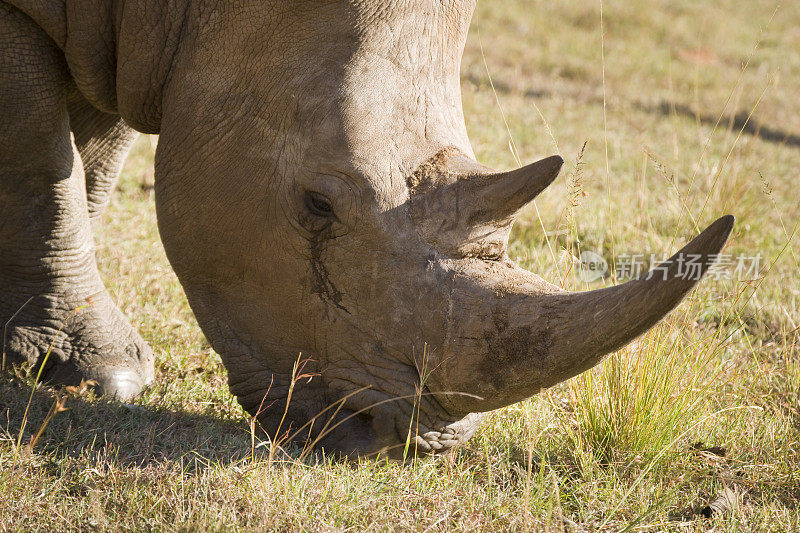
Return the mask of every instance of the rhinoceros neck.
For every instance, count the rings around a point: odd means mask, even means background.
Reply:
[[[8,0],[9,3],[29,16],[50,36],[63,51],[72,76],[79,90],[93,106],[105,112],[122,116],[131,127],[146,133],[158,133],[160,127],[162,94],[183,39],[191,25],[188,21],[192,15],[192,1],[186,0]]]

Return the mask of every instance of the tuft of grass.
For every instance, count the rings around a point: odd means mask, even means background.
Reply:
[[[572,380],[569,387],[569,398],[573,413],[565,419],[569,427],[572,446],[592,452],[599,460],[614,460],[618,455],[652,457],[695,423],[716,390],[716,380],[723,376],[725,363],[719,359],[724,348],[701,333],[688,336],[680,335],[675,330],[676,319],[672,318],[669,324],[663,324],[632,345],[610,356],[604,363]]]

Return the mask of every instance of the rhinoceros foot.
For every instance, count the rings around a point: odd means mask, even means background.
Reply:
[[[138,396],[144,386],[152,382],[154,375],[153,354],[151,349],[127,320],[107,292],[103,291],[87,298],[81,298],[46,295],[36,296],[9,313],[4,309],[0,310],[0,327],[4,326],[3,347],[6,365],[27,362],[36,372],[43,365],[42,379],[52,384],[77,385],[83,380],[91,380],[97,393],[125,401]]]

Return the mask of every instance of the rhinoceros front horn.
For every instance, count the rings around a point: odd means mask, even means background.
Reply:
[[[442,399],[451,410],[465,413],[491,410],[523,400],[550,386],[583,372],[601,361],[605,355],[622,347],[652,327],[676,306],[710,268],[732,231],[734,218],[730,215],[720,218],[671,258],[638,279],[618,286],[586,292],[572,293],[561,291],[521,268],[507,264],[503,267],[481,266],[474,261],[456,273],[455,314],[451,319],[449,356],[443,362],[443,379],[439,390],[458,391],[469,395],[454,394]]]

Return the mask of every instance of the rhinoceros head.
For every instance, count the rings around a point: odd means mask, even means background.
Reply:
[[[558,175],[563,160],[555,156],[511,172],[495,172],[476,163],[465,129],[459,85],[460,61],[474,2],[430,0],[416,2],[354,1],[224,3],[181,45],[174,72],[164,90],[163,117],[156,161],[159,227],[169,256],[203,330],[228,369],[231,390],[271,433],[300,430],[296,436],[338,453],[402,455],[407,439],[416,453],[446,450],[472,435],[480,413],[513,403],[585,370],[658,322],[697,281],[684,280],[672,266],[666,279],[658,276],[588,293],[567,293],[515,265],[504,253],[513,217]],[[705,266],[727,239],[733,220],[724,217],[683,250],[701,255]]]

